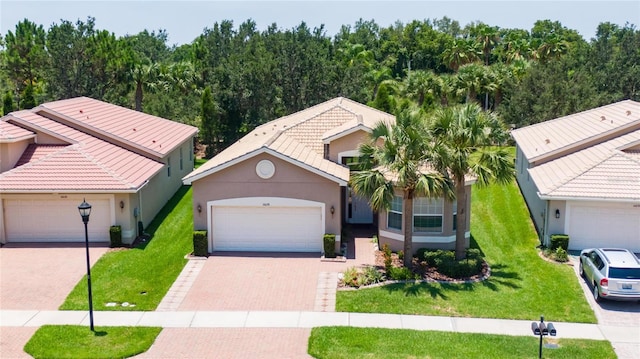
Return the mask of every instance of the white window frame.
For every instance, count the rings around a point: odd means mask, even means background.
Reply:
[[[457,200],[454,199],[452,203],[452,220],[453,218],[452,230],[454,231],[456,230],[457,218],[456,219],[457,213]]]
[[[387,215],[387,227],[388,229],[392,229],[401,230],[402,228],[402,204],[403,198],[400,196],[394,196],[392,202],[391,207],[388,212]],[[389,220],[392,213],[395,214],[400,215],[400,226],[398,227],[394,227],[390,225],[390,220]],[[399,201],[400,205],[400,210],[398,211],[399,210],[393,208],[394,204],[395,201]]]
[[[171,161],[169,156],[167,159],[167,176],[170,177],[171,177]]]
[[[412,222],[413,228],[413,232],[418,233],[443,233],[444,215],[444,201],[442,197],[436,198],[418,197],[413,200],[413,218]],[[421,228],[420,230],[416,229],[415,223],[416,217],[440,218],[440,226],[438,230],[426,230]]]
[[[182,147],[180,147],[179,152],[179,163],[180,171],[183,171],[183,151]]]

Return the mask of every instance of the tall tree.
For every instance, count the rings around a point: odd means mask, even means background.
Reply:
[[[15,32],[8,31],[5,38],[6,48],[4,65],[4,69],[8,75],[13,84],[16,95],[21,95],[27,86],[31,85],[32,87],[30,91],[33,95],[33,87],[41,80],[44,73],[44,69],[47,59],[47,55],[45,51],[45,31],[41,25],[37,25],[29,20],[25,19],[16,25]],[[22,109],[21,99],[18,97],[18,104]]]
[[[201,141],[206,147],[206,157],[211,158],[219,151],[217,137],[218,137],[219,123],[218,124],[216,105],[210,87],[206,87],[202,95],[201,112]]]
[[[432,151],[433,155],[430,159],[430,164],[441,173],[450,177],[455,189],[455,197],[457,202],[455,255],[458,260],[465,258],[465,239],[466,223],[468,214],[466,184],[467,176],[475,176],[478,185],[486,185],[493,181],[505,184],[514,178],[513,160],[505,149],[497,146],[504,144],[508,138],[508,134],[499,118],[494,113],[483,111],[475,102],[461,105],[441,108],[435,111],[428,125],[428,133],[436,151]]]
[[[381,122],[376,125],[369,137],[369,141],[360,146],[361,162],[366,167],[361,171],[357,171],[352,174],[350,184],[356,194],[369,198],[369,202],[374,210],[389,210],[397,189],[402,195],[402,227],[404,235],[404,261],[405,267],[410,268],[413,256],[412,238],[413,234],[413,201],[415,197],[440,197],[453,198],[452,184],[447,177],[438,172],[424,171],[429,168],[429,154],[433,152],[430,146],[429,139],[424,136],[424,117],[420,111],[410,108],[402,111],[398,114],[395,124]]]

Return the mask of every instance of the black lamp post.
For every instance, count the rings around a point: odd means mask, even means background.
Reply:
[[[92,331],[94,331],[93,315],[92,296],[91,280],[90,267],[89,248],[88,233],[88,227],[87,227],[92,206],[83,199],[83,201],[78,207],[78,209],[83,221],[85,229],[86,258],[87,268],[88,297],[89,307],[90,329]]]

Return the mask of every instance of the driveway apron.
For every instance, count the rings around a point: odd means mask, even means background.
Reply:
[[[86,262],[85,245],[76,243],[62,244],[45,244],[41,243],[25,244],[10,244],[0,247],[0,309],[57,310],[77,283],[81,280],[86,273]],[[106,245],[90,245],[90,260],[92,265],[109,249]]]

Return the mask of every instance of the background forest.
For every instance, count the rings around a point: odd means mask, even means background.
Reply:
[[[200,140],[209,146],[208,157],[215,154],[258,125],[338,96],[344,96],[393,114],[400,100],[409,100],[428,111],[442,105],[475,101],[500,115],[506,124],[519,127],[625,99],[640,101],[640,31],[631,24],[600,23],[594,39],[586,41],[576,31],[549,20],[537,21],[531,30],[501,28],[481,23],[472,23],[462,27],[457,21],[446,18],[400,23],[384,28],[371,21],[360,20],[354,26],[346,25],[331,39],[322,27],[310,29],[304,22],[292,29],[279,29],[275,23],[263,31],[257,31],[255,22],[248,20],[236,27],[229,20],[214,24],[189,44],[169,46],[166,31],[143,31],[135,35],[117,37],[107,30],[95,29],[93,18],[73,22],[62,20],[47,29],[26,19],[17,24],[14,30],[0,35],[0,93],[3,99],[3,113],[31,108],[43,102],[79,96],[86,96],[200,127]]]

